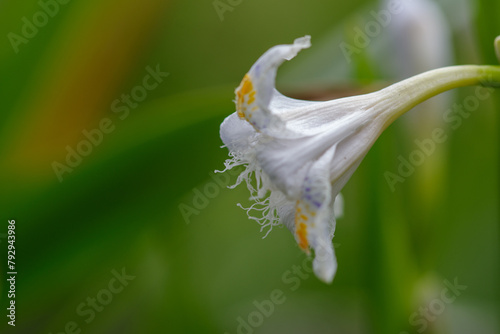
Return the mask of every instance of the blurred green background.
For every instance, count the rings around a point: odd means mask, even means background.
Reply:
[[[224,186],[235,181],[235,174],[212,175],[214,169],[222,169],[228,150],[220,148],[219,123],[234,110],[234,89],[256,59],[268,48],[310,34],[314,46],[280,69],[278,88],[291,96],[320,98],[370,92],[397,80],[388,74],[394,61],[388,25],[347,62],[339,46],[342,41],[354,44],[355,29],[374,19],[369,13],[385,6],[374,1],[284,1],[244,0],[196,1],[150,0],[24,1],[0,0],[0,221],[2,333],[475,333],[499,333],[499,133],[500,91],[485,100],[455,129],[440,123],[411,133],[429,139],[433,127],[444,127],[448,138],[413,174],[391,189],[384,172],[398,173],[399,156],[407,158],[417,148],[403,115],[382,135],[344,190],[345,217],[338,220],[335,242],[339,266],[333,285],[325,285],[307,272],[307,261],[287,229],[275,228],[267,238],[235,203],[248,204],[248,192],[243,185],[231,191]],[[491,42],[500,33],[499,6],[495,0],[461,1],[438,1],[450,27],[454,64],[497,64]],[[7,325],[7,224],[16,220],[16,327]],[[451,302],[443,302],[442,291],[454,280],[467,287]],[[445,110],[475,94],[474,88],[462,88],[450,94]],[[269,305],[271,296],[280,293],[279,303]]]

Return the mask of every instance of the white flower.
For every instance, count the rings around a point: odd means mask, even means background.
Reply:
[[[313,265],[315,274],[322,280],[329,283],[333,280],[337,266],[332,243],[335,226],[334,206],[335,198],[356,169],[374,142],[388,125],[400,115],[424,100],[447,89],[479,82],[484,75],[479,66],[450,67],[432,71],[411,78],[374,93],[322,102],[303,101],[285,97],[274,88],[277,69],[283,61],[291,59],[301,50],[310,46],[310,36],[297,39],[292,45],[279,45],[270,49],[257,60],[236,90],[236,112],[227,117],[221,125],[220,134],[231,158],[225,162],[225,170],[242,165],[246,167],[233,187],[245,181],[255,203],[247,210],[249,217],[259,222],[263,228],[283,224],[292,232],[300,248],[309,254],[310,247],[315,251]],[[258,212],[260,216],[254,218],[253,213]]]
[[[390,23],[387,27],[387,35],[390,40],[388,53],[380,60],[381,64],[389,64],[388,68],[395,70],[392,76],[399,80],[435,68],[451,65],[453,56],[452,37],[448,22],[438,3],[433,0],[420,0],[416,1],[406,1],[402,7],[401,13],[392,16]],[[440,205],[446,182],[447,168],[446,159],[449,142],[440,143],[440,149],[427,156],[424,163],[414,177],[413,187],[409,188],[416,193],[415,199],[423,201],[421,211],[424,216],[432,217],[431,212]],[[445,121],[445,113],[452,105],[453,94],[441,94],[441,95],[424,102],[406,115],[402,120],[403,134],[400,139],[412,142],[417,138],[427,138],[435,128],[449,129],[449,125]],[[387,177],[389,186],[393,192],[401,181],[390,177],[388,172]],[[392,0],[384,0],[384,8],[390,8]]]
[[[441,9],[439,4],[431,0],[405,1],[400,14],[391,16],[390,24],[387,27],[387,35],[390,39],[390,51],[392,55],[390,68],[397,70],[396,77],[407,77],[414,74],[452,64],[452,53],[453,47],[449,25]],[[392,0],[383,0],[384,8],[390,8]]]

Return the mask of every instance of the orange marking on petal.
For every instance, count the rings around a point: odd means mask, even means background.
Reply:
[[[308,249],[307,230],[307,225],[303,223],[300,223],[297,227],[296,233],[298,238],[299,243],[299,247],[303,250],[304,250]]]

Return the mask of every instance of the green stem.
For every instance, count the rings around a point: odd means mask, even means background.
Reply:
[[[500,36],[497,36],[494,42],[495,48],[495,52],[498,60],[500,63]]]
[[[387,103],[388,120],[387,125],[391,124],[394,120],[417,105],[428,99],[445,91],[463,86],[480,85],[487,87],[493,87],[500,88],[500,66],[484,65],[485,66],[471,65],[461,65],[441,68],[425,72],[394,84],[378,92],[383,95],[391,96],[393,98],[387,99],[382,99],[381,103]],[[406,98],[397,98],[403,96]]]

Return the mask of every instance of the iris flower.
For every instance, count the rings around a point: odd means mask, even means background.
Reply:
[[[225,119],[221,125],[220,132],[221,139],[229,150],[230,159],[226,160],[224,171],[239,166],[245,167],[232,188],[245,181],[255,203],[246,210],[250,218],[259,222],[264,228],[282,224],[292,232],[299,247],[308,254],[314,250],[313,268],[317,277],[328,284],[333,280],[337,267],[332,241],[335,229],[335,202],[337,196],[381,133],[398,117],[419,103],[443,91],[461,86],[477,84],[496,85],[500,82],[500,68],[493,66],[455,66],[429,71],[392,85],[377,92],[322,102],[297,100],[284,96],[275,89],[275,79],[278,67],[286,60],[292,59],[300,50],[310,47],[310,36],[296,39],[292,45],[279,45],[271,48],[260,57],[245,76],[236,91],[236,111]]]

